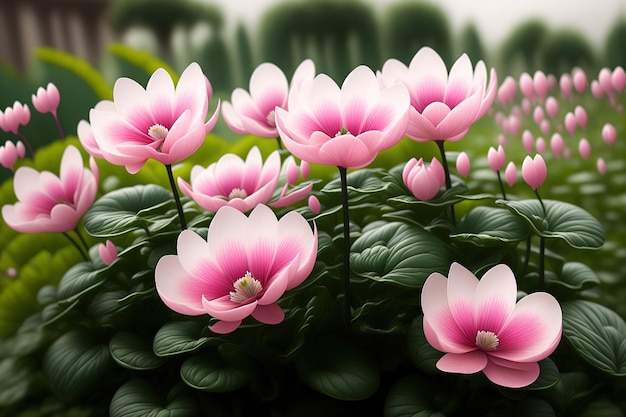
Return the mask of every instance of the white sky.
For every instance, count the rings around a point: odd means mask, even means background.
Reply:
[[[431,0],[431,2],[440,6],[447,14],[452,28],[461,28],[471,21],[475,22],[484,43],[490,46],[498,45],[518,22],[534,17],[542,18],[553,28],[571,27],[580,30],[594,46],[602,45],[610,28],[618,17],[626,17],[626,0]],[[219,5],[230,23],[242,20],[254,27],[267,7],[287,1],[297,2],[302,0],[200,0]],[[361,0],[373,6],[376,12],[383,12],[387,6],[403,0]]]

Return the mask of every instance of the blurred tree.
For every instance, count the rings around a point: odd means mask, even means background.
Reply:
[[[446,63],[450,65],[452,61],[452,44],[449,24],[445,14],[440,7],[430,3],[420,2],[400,2],[389,7],[385,16],[384,27],[386,35],[385,40],[385,46],[387,57],[392,57],[408,64],[417,51],[423,46],[429,46],[436,50]]]
[[[230,93],[233,87],[233,79],[230,50],[226,45],[223,38],[218,33],[211,36],[195,55],[194,58],[199,63],[207,77],[210,81],[215,94]]]
[[[476,26],[472,22],[471,24],[466,25],[460,36],[461,53],[466,53],[474,64],[480,60],[487,61],[484,49]]]
[[[615,22],[608,34],[605,45],[605,56],[607,64],[610,68],[615,68],[617,65],[626,68],[626,18],[623,17]]]
[[[550,32],[544,39],[541,45],[541,59],[543,63],[544,72],[550,73],[558,75],[569,71],[576,66],[586,69],[590,69],[594,68],[595,60],[591,47],[583,36],[578,31],[567,29]]]
[[[224,21],[221,9],[214,5],[191,0],[113,0],[110,10],[110,21],[114,30],[122,32],[134,26],[141,26],[149,28],[157,39],[161,56],[166,59],[171,61],[172,57],[171,42],[172,34],[175,28],[180,25],[190,29],[196,23],[205,22],[209,23],[216,34],[222,29]]]
[[[527,72],[531,73],[538,69],[542,69],[540,61],[540,46],[548,31],[546,24],[541,20],[531,19],[517,25],[508,37],[503,43],[501,47],[501,64],[504,70],[509,73],[515,73],[514,69],[517,67],[523,68]]]
[[[273,62],[289,75],[304,58],[314,58],[318,70],[327,73],[336,80],[340,80],[357,65],[365,64],[375,68],[379,64],[379,39],[376,21],[370,7],[358,1],[352,0],[311,0],[302,2],[284,2],[267,11],[262,18],[259,34],[261,43],[262,59]]]
[[[238,72],[239,78],[236,84],[241,87],[247,87],[251,75],[254,69],[253,66],[254,59],[249,37],[246,28],[243,24],[238,24],[235,35],[236,50],[238,61]]]

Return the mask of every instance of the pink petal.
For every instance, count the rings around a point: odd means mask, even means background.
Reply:
[[[536,362],[524,363],[516,363],[503,360],[499,360],[490,356],[488,363],[482,371],[486,375],[489,380],[498,385],[509,388],[519,388],[532,384],[539,376],[540,370],[539,366]]]
[[[477,330],[491,331],[498,334],[505,324],[515,307],[517,291],[517,287],[514,274],[508,266],[504,264],[499,264],[487,271],[480,280],[476,289],[475,301],[475,324]]]
[[[463,353],[447,353],[439,359],[436,365],[439,370],[446,372],[462,374],[472,374],[482,370],[488,365],[488,359],[486,354],[478,349]]]
[[[241,324],[241,320],[236,321],[219,321],[213,325],[208,328],[215,333],[221,334],[225,334],[230,333],[237,329]]]
[[[193,277],[186,273],[183,268],[178,257],[174,255],[165,255],[158,262],[155,271],[155,281],[156,289],[160,297],[169,308],[179,313],[194,316],[206,313],[202,305],[202,294],[187,290],[187,286],[193,282]]]
[[[274,303],[275,304],[263,305],[258,305],[256,309],[253,311],[252,316],[261,323],[273,325],[277,324],[283,321],[285,316],[284,311],[278,305]]]
[[[257,302],[255,301],[245,304],[236,303],[230,300],[230,295],[225,296],[217,299],[209,300],[203,296],[202,299],[202,304],[206,313],[219,320],[228,321],[240,321],[249,316],[254,311],[257,306]]]
[[[458,263],[454,262],[451,266],[448,276],[447,296],[449,307],[453,317],[459,328],[464,335],[466,340],[474,343],[477,330],[481,330],[475,327],[475,320],[474,316],[475,312],[475,298],[479,283],[478,279],[467,269]]]
[[[319,152],[319,157],[328,165],[336,166],[346,168],[361,168],[367,166],[376,158],[377,154],[366,147],[363,142],[351,135],[342,135],[332,139],[320,147]]]

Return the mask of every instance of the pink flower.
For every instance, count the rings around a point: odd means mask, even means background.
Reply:
[[[581,106],[579,105],[575,107],[574,114],[577,124],[584,130],[586,129],[588,118],[586,110]]]
[[[614,89],[617,93],[622,93],[626,85],[626,73],[623,67],[617,66],[613,71],[611,75],[611,79],[612,85]]]
[[[525,97],[531,101],[534,101],[535,97],[535,89],[532,77],[527,72],[523,72],[520,76],[519,81],[520,89]]]
[[[528,130],[526,128],[522,134],[522,142],[525,149],[528,153],[532,152],[532,151],[534,147],[534,138],[532,134],[533,133]]]
[[[557,132],[552,135],[550,142],[550,145],[553,152],[557,158],[561,157],[565,146],[565,142],[561,134]]]
[[[216,333],[228,333],[234,331],[247,316],[251,315],[258,321],[268,324],[276,324],[284,320],[284,313],[277,302],[284,292],[298,286],[309,276],[315,263],[317,251],[317,230],[309,225],[302,215],[293,211],[278,220],[268,206],[258,205],[248,217],[232,207],[222,207],[210,223],[206,241],[191,230],[185,230],[179,235],[177,243],[177,255],[167,255],[161,258],[156,266],[155,279],[157,292],[168,307],[181,314],[194,316],[208,314],[220,321],[209,328]]]
[[[38,112],[43,113],[50,113],[56,116],[58,107],[60,100],[60,95],[58,90],[56,86],[52,83],[48,83],[47,88],[39,87],[36,94],[32,94],[32,103]]]
[[[7,107],[4,112],[5,113],[0,112],[0,129],[6,132],[17,134],[20,125],[26,125],[30,122],[31,114],[28,105],[15,101],[12,107]]]
[[[617,133],[616,129],[613,124],[607,123],[603,126],[601,133],[601,134],[603,141],[609,145],[613,145],[615,142],[617,138]]]
[[[540,154],[536,154],[534,158],[530,158],[530,156],[526,156],[523,162],[522,167],[522,176],[525,182],[535,191],[545,181],[547,174],[547,168],[545,162],[543,158]]]
[[[488,151],[488,155],[487,157],[490,168],[495,172],[500,171],[504,166],[506,158],[505,151],[500,144],[497,149],[491,147]]]
[[[591,151],[591,147],[589,141],[585,138],[581,138],[578,147],[579,153],[583,159],[588,159],[590,155]]]
[[[559,81],[559,85],[562,93],[567,97],[571,97],[573,90],[572,80],[569,74],[562,74]]]
[[[245,161],[235,154],[225,154],[216,162],[205,168],[197,165],[192,168],[191,173],[190,184],[178,177],[178,184],[183,194],[193,199],[198,205],[206,210],[213,212],[224,206],[229,206],[245,213],[260,204],[269,204],[274,207],[284,207],[306,198],[312,188],[312,184],[287,195],[289,181],[285,183],[282,194],[270,203],[281,179],[287,176],[284,168],[281,176],[281,165],[279,151],[272,152],[264,163],[259,149],[255,146],[249,152]],[[285,160],[285,167],[296,166],[292,156]]]
[[[464,137],[471,125],[483,116],[492,105],[498,90],[496,71],[492,68],[488,85],[487,82],[487,71],[483,61],[479,61],[474,71],[468,55],[464,54],[453,64],[449,74],[443,59],[430,47],[422,47],[413,58],[408,68],[396,59],[387,59],[380,74],[383,85],[390,86],[397,82],[401,82],[408,88],[411,99],[411,115],[407,135],[417,141],[444,140],[457,141]]]
[[[545,105],[546,111],[550,117],[550,118],[554,119],[556,116],[558,112],[559,106],[558,102],[555,97],[551,96],[548,96],[545,102]]]
[[[308,206],[312,213],[316,215],[318,215],[321,211],[321,204],[319,200],[316,196],[312,195],[311,195],[308,200]]]
[[[105,244],[100,243],[98,247],[99,255],[101,259],[105,265],[110,265],[117,258],[118,254],[117,249],[111,240],[107,240]]]
[[[534,73],[533,80],[533,84],[534,90],[537,95],[541,101],[545,100],[549,87],[548,79],[544,72],[538,70]]]
[[[91,169],[84,168],[81,155],[76,147],[69,145],[66,149],[61,160],[60,173],[58,177],[47,171],[39,172],[30,167],[19,167],[14,176],[14,190],[19,201],[13,205],[5,205],[2,209],[2,214],[7,225],[18,232],[27,233],[65,232],[75,229],[78,222],[94,201],[98,185],[98,170],[92,158],[90,161]]]
[[[606,172],[606,164],[603,158],[598,158],[596,162],[597,171],[602,175],[604,175]]]
[[[372,70],[365,66],[358,66],[347,76],[341,88],[327,75],[321,74],[305,83],[298,89],[291,91],[287,110],[280,108],[276,109],[277,128],[284,145],[293,155],[307,162],[346,168],[361,168],[371,163],[380,151],[387,149],[396,144],[404,135],[408,124],[410,101],[406,88],[399,84],[381,90],[376,77]]]
[[[287,109],[289,89],[287,79],[281,69],[271,63],[263,63],[256,68],[250,78],[249,93],[241,88],[235,89],[231,96],[232,104],[226,101],[222,105],[222,115],[229,128],[239,134],[251,134],[262,137],[278,137],[278,132],[276,128],[275,111],[276,107]],[[292,84],[297,88],[305,81],[313,78],[315,74],[314,62],[308,59],[300,64],[293,75]]]
[[[19,157],[23,157],[25,153],[20,153],[17,146],[11,141],[7,140],[3,146],[0,146],[0,164],[4,167],[13,171],[16,163]],[[24,150],[23,143],[21,149]],[[19,141],[18,146],[20,142]]]
[[[459,173],[460,174],[464,177],[467,177],[469,173],[470,169],[470,161],[468,156],[466,152],[460,152],[456,160],[456,168]]]
[[[513,161],[509,162],[505,170],[505,178],[507,183],[511,188],[516,183],[517,177],[517,169]]]
[[[92,128],[90,124],[86,120],[82,120],[78,123],[77,130],[77,135],[82,146],[91,156],[95,158],[104,159],[104,156],[97,143],[94,137]],[[103,102],[96,104],[96,109],[101,103]]]
[[[402,178],[404,183],[416,198],[423,201],[428,201],[432,199],[445,184],[445,174],[442,164],[434,157],[429,165],[425,165],[421,157],[419,160],[413,158],[404,166]]]
[[[471,374],[482,371],[489,380],[498,385],[511,388],[523,387],[532,383],[538,378],[540,370],[537,362],[546,358],[555,350],[560,341],[562,330],[562,311],[556,299],[548,293],[538,292],[526,296],[516,303],[517,289],[515,277],[510,268],[504,264],[493,266],[479,281],[467,268],[453,262],[447,278],[439,273],[432,273],[424,284],[421,296],[424,330],[428,342],[436,349],[446,353],[436,364],[437,368],[445,372]]]
[[[90,121],[94,140],[107,161],[116,165],[124,165],[129,173],[137,173],[150,158],[167,165],[182,161],[198,149],[203,142],[206,135],[214,126],[218,118],[219,103],[212,117],[205,123],[207,114],[210,86],[198,63],[192,63],[185,69],[176,87],[169,75],[164,69],[157,69],[149,80],[145,90],[133,80],[126,78],[121,78],[116,81],[113,92],[114,101],[103,101],[90,111]]]
[[[516,93],[517,86],[514,78],[510,76],[507,76],[501,85],[498,90],[497,97],[500,104],[504,106],[512,104],[515,97]]]
[[[573,112],[569,112],[565,115],[564,122],[565,126],[571,136],[574,136],[577,124],[577,121],[575,116]]]
[[[573,84],[575,89],[578,93],[582,93],[585,89],[587,86],[587,78],[585,73],[581,68],[577,67],[572,70],[572,76]]]

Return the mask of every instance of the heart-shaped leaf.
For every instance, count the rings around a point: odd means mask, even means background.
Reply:
[[[416,226],[397,222],[389,223],[380,222],[372,225],[364,230],[362,234],[352,245],[350,261],[353,272],[359,276],[383,282],[388,282],[407,287],[420,288],[431,272],[438,271],[443,273],[448,270],[451,262],[451,250],[447,245],[432,234]]]
[[[587,300],[577,300],[567,302],[562,305],[563,317],[563,334],[581,357],[600,370],[615,376],[626,376],[626,323],[616,312],[602,305]]]
[[[133,370],[144,370],[155,369],[162,365],[166,360],[165,358],[156,356],[152,349],[151,343],[139,335],[131,332],[121,332],[114,335],[109,344],[109,349],[112,357],[117,363],[126,368]]]
[[[161,393],[151,386],[148,382],[138,379],[133,379],[121,386],[112,398],[109,411],[111,417],[194,417],[202,414],[197,403],[191,394],[184,389],[182,385],[176,386],[167,393]]]
[[[578,262],[569,262],[564,264],[560,275],[555,279],[548,279],[547,283],[549,287],[564,287],[571,290],[585,290],[596,286],[600,284],[600,280],[595,272],[585,264]],[[553,276],[551,275],[547,275],[547,279]]]
[[[217,337],[210,337],[202,336],[203,331],[207,328],[207,324],[196,321],[174,321],[166,324],[159,329],[156,334],[153,341],[153,349],[156,355],[162,357],[171,356],[195,351],[201,347],[211,343],[215,343],[220,339]]]
[[[589,213],[576,205],[561,201],[543,200],[544,208],[538,200],[521,200],[517,201],[503,200],[498,200],[497,204],[503,205],[526,221],[537,235],[549,239],[561,239],[574,248],[583,249],[598,249],[604,244],[604,230],[601,224]]]
[[[254,376],[254,370],[247,362],[235,359],[227,361],[216,352],[212,354],[207,352],[203,352],[187,359],[182,365],[180,371],[181,376],[184,382],[193,388],[204,391],[219,393],[232,392],[249,384],[252,380]]]
[[[151,184],[147,185],[138,185],[117,190],[108,193],[96,201],[84,216],[84,226],[88,233],[96,237],[113,237],[127,233],[138,228],[147,228],[151,217],[157,216],[151,209],[156,206],[160,206],[169,203],[172,197],[168,191],[160,186]]]
[[[98,268],[95,264],[88,262],[82,262],[70,268],[63,276],[59,284],[57,292],[57,296],[59,300],[63,300],[69,303],[89,292],[94,290],[105,282],[107,276],[107,272],[106,268]]]
[[[478,206],[470,211],[462,220],[458,226],[458,232],[451,235],[451,237],[460,241],[465,241],[473,243],[478,246],[496,246],[505,243],[513,243],[525,240],[529,233],[529,229],[526,223],[518,216],[505,209],[482,206]]]

